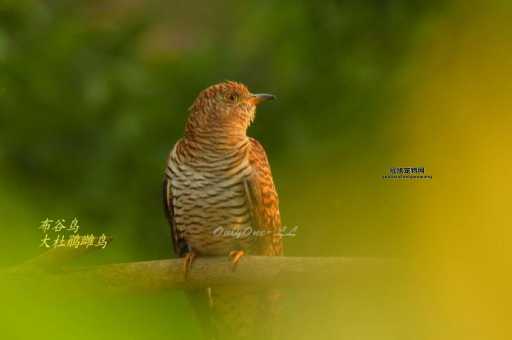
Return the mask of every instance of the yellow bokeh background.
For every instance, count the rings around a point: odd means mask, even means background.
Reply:
[[[512,139],[512,83],[510,77],[512,73],[512,28],[509,8],[490,2],[456,2],[452,15],[439,21],[436,31],[428,32],[416,52],[408,79],[412,95],[397,132],[408,146],[401,148],[400,159],[423,159],[435,177],[429,185],[417,186],[413,189],[417,198],[412,212],[416,220],[411,240],[416,248],[418,285],[427,289],[425,305],[432,325],[428,339],[505,339],[510,337],[507,310],[510,305],[511,253],[510,249],[512,218],[510,207],[511,184],[509,178],[512,161],[511,155]]]

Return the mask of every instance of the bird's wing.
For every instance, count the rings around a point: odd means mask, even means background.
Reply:
[[[167,219],[171,228],[171,235],[174,251],[177,256],[181,257],[185,255],[188,250],[188,246],[181,232],[177,229],[176,222],[174,216],[173,198],[172,191],[170,176],[169,172],[169,165],[166,171],[163,183],[163,199],[164,211]]]
[[[257,140],[250,138],[251,144],[249,158],[250,164],[253,170],[252,174],[245,181],[245,188],[248,201],[250,206],[253,225],[257,230],[262,230],[266,232],[267,236],[263,237],[262,252],[263,255],[283,255],[283,250],[281,228],[281,220],[280,216],[278,195],[273,181],[270,166],[264,148]]]

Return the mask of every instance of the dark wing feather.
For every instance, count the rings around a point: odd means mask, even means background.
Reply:
[[[260,143],[251,137],[251,147],[249,159],[253,172],[251,176],[245,180],[245,185],[246,193],[250,207],[253,225],[256,229],[267,231],[267,237],[262,237],[261,252],[262,255],[283,255],[283,250],[281,224],[278,195],[273,181],[270,166],[264,149]]]
[[[174,217],[173,200],[171,184],[170,180],[166,174],[164,179],[163,186],[163,197],[164,211],[169,223],[171,230],[171,235],[173,246],[174,251],[177,256],[181,257],[185,255],[188,251],[188,246],[185,241],[181,234],[177,229],[176,223]]]

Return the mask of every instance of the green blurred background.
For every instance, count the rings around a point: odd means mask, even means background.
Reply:
[[[504,203],[498,182],[477,180],[494,160],[485,153],[496,146],[508,151],[510,99],[507,95],[510,45],[509,3],[504,1],[421,1],[417,0],[273,1],[60,1],[1,0],[0,9],[0,265],[15,265],[40,253],[40,220],[78,218],[82,232],[111,235],[115,241],[105,249],[80,260],[81,265],[168,258],[172,256],[169,229],[162,212],[161,183],[167,154],[183,131],[189,105],[201,89],[226,79],[244,82],[252,91],[274,93],[279,100],[260,107],[249,134],[260,140],[267,150],[280,197],[283,222],[288,227],[298,226],[297,235],[285,240],[285,254],[293,256],[367,256],[408,258],[421,268],[406,293],[393,298],[378,291],[339,292],[316,299],[309,293],[295,293],[289,302],[290,338],[411,339],[469,338],[499,330],[494,323],[478,329],[467,308],[461,303],[499,282],[491,273],[473,275],[473,268],[452,264],[469,275],[445,277],[457,254],[469,264],[476,256],[503,250],[495,244],[506,236],[505,210],[495,208]],[[92,297],[76,301],[66,296],[64,286],[44,291],[26,291],[5,282],[0,328],[0,339],[197,339],[199,328],[181,292],[169,292],[154,296]],[[422,166],[434,178],[429,181],[385,181],[381,177],[397,166]],[[480,312],[485,304],[496,321],[500,317],[490,295],[470,305]],[[484,278],[457,300],[449,294],[474,277]],[[480,200],[487,192],[495,209],[481,209]]]

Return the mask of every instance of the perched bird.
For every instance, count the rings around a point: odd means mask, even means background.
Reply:
[[[174,250],[177,255],[184,258],[184,270],[185,276],[197,256],[229,256],[234,267],[243,254],[275,256],[283,254],[283,247],[278,197],[265,151],[261,144],[255,139],[247,136],[247,129],[254,120],[257,105],[275,97],[268,94],[252,94],[243,84],[229,81],[208,87],[200,93],[190,108],[184,135],[175,145],[168,158],[163,187],[163,196],[166,215],[170,224]],[[265,326],[271,316],[278,294],[274,291],[252,291],[238,287],[217,287],[206,292],[200,291],[190,294],[194,307],[199,313],[200,320],[212,337],[224,339],[248,339],[266,337],[268,333]]]

